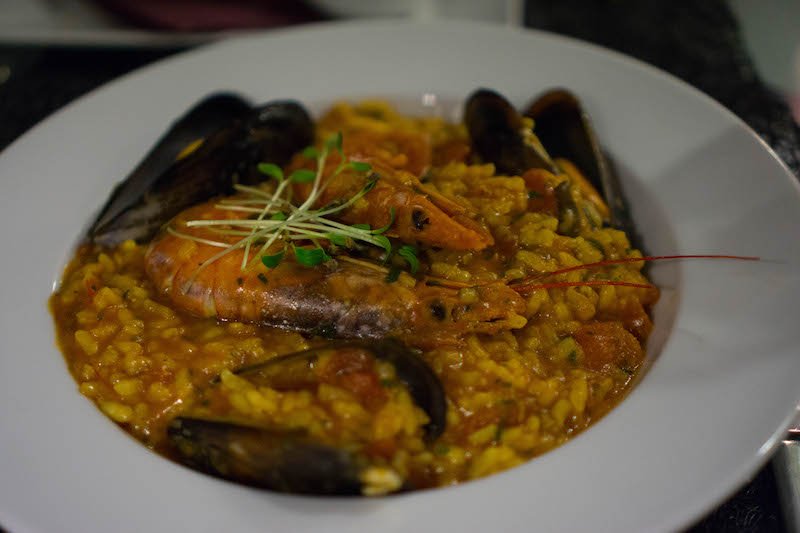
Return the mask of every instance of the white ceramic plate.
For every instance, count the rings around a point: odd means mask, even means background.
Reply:
[[[795,180],[762,142],[734,116],[702,94],[656,70],[616,54],[564,38],[498,27],[458,24],[423,26],[389,22],[319,26],[227,42],[164,61],[125,77],[77,101],[25,135],[0,156],[0,241],[3,250],[0,340],[0,523],[15,533],[38,532],[245,531],[497,531],[664,530],[686,526],[742,484],[766,459],[787,425],[799,397],[800,364],[796,298],[800,291],[800,197]],[[457,487],[374,500],[315,499],[265,493],[222,482],[169,463],[129,438],[78,393],[54,344],[52,324],[45,303],[78,234],[117,181],[137,162],[170,121],[202,96],[218,89],[236,89],[258,100],[290,96],[312,104],[340,97],[382,95],[411,101],[430,93],[453,102],[480,86],[495,87],[519,105],[554,84],[569,87],[583,98],[603,142],[618,163],[637,221],[651,253],[730,253],[762,256],[762,262],[684,261],[656,266],[652,272],[663,290],[650,352],[655,358],[639,386],[618,408],[590,430],[559,449],[516,469]]]

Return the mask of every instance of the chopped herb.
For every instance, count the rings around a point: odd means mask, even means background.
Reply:
[[[520,220],[526,213],[527,212],[523,211],[512,216],[510,223],[513,224]]]
[[[589,204],[585,204],[582,206],[582,210],[591,228],[597,228],[600,226],[601,220],[599,215]]]
[[[405,260],[409,265],[412,274],[416,274],[419,269],[420,265],[419,261],[417,257],[417,252],[416,248],[410,245],[403,245],[398,250],[397,254]]]
[[[259,273],[257,276],[257,277],[265,286],[268,282],[268,280],[265,274],[263,273]]]
[[[493,440],[496,442],[500,442],[504,431],[505,429],[505,420],[501,419],[498,423],[496,429]]]
[[[578,355],[576,350],[571,350],[567,356],[567,360],[572,364],[576,364],[577,362],[577,355]]]
[[[446,455],[450,451],[450,447],[448,445],[441,443],[439,443],[434,446],[433,451],[435,455],[440,456]]]
[[[542,195],[538,192],[534,190],[529,190],[527,194],[528,194],[528,199],[535,199],[541,197]]]
[[[603,244],[601,243],[597,240],[591,237],[586,237],[585,240],[590,244],[597,249],[605,256],[605,250]]]

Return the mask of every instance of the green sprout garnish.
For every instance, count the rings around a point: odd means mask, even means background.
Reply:
[[[408,263],[410,270],[412,274],[416,274],[419,269],[420,265],[419,261],[417,257],[417,252],[416,248],[410,245],[402,245],[396,253],[401,257]]]
[[[370,164],[365,162],[355,161],[351,163],[351,165],[354,170],[358,172],[368,172],[371,168]]]
[[[293,246],[295,257],[298,263],[305,266],[315,266],[331,259],[331,258],[322,247],[318,246],[313,248],[306,248]]]
[[[285,250],[282,250],[276,254],[268,255],[263,255],[261,258],[262,263],[268,268],[275,268],[282,260],[285,254]]]
[[[388,283],[393,283],[397,281],[401,272],[400,268],[395,267],[391,267],[384,280]]]
[[[251,213],[250,218],[217,220],[191,220],[185,224],[190,227],[207,227],[221,235],[242,237],[234,243],[221,242],[184,234],[168,228],[173,234],[224,249],[201,264],[200,269],[234,250],[243,249],[242,271],[260,261],[267,268],[277,268],[290,249],[299,265],[315,266],[333,259],[319,241],[327,241],[334,247],[350,248],[359,242],[382,248],[387,259],[392,253],[392,245],[384,234],[395,221],[394,209],[390,213],[390,222],[384,227],[372,229],[369,224],[343,224],[328,217],[348,208],[373,189],[379,179],[368,162],[350,160],[343,155],[341,132],[326,139],[321,150],[311,146],[302,151],[303,156],[316,162],[316,170],[302,169],[295,170],[287,177],[279,166],[272,163],[257,164],[257,171],[278,182],[272,193],[259,188],[241,185],[233,186],[241,195],[236,198],[222,200],[219,205],[222,209]],[[317,209],[312,209],[332,179],[347,169],[364,175],[364,186],[349,199],[341,199]],[[308,183],[312,186],[307,198],[298,206],[291,204],[292,183]],[[322,180],[326,161],[333,150],[341,154],[341,161],[326,180]],[[413,247],[402,247],[400,253],[415,273],[419,265]]]
[[[257,166],[258,171],[263,174],[270,176],[280,181],[284,180],[284,175],[282,169],[277,165],[270,163],[259,163]]]

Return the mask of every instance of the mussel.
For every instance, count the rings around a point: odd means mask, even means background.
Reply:
[[[277,491],[304,494],[335,495],[358,495],[362,493],[364,482],[360,475],[368,466],[365,461],[346,451],[311,441],[301,432],[294,432],[248,426],[241,423],[190,417],[177,417],[169,424],[168,435],[179,457],[185,464],[203,472],[243,484]]]
[[[364,495],[380,494],[413,487],[388,466],[375,464],[359,448],[358,442],[342,448],[316,441],[302,430],[260,426],[239,420],[220,419],[190,413],[176,418],[168,425],[168,436],[177,458],[186,465],[215,476],[248,485],[284,492],[309,494]],[[433,441],[445,430],[446,402],[442,384],[423,360],[399,342],[390,339],[369,343],[358,341],[331,342],[324,346],[285,355],[239,369],[234,373],[256,385],[281,390],[312,389],[320,383],[320,357],[356,351],[393,364],[398,379],[407,389],[414,402],[428,415],[429,422],[424,428],[426,441]]]
[[[610,161],[603,152],[590,117],[574,94],[564,88],[556,88],[545,92],[531,103],[524,114],[534,120],[536,134],[552,158],[564,158],[572,161],[601,193],[609,209],[610,226],[625,231],[631,238],[636,233],[618,176],[614,172]]]
[[[502,95],[487,89],[479,89],[470,96],[465,105],[465,122],[470,135],[473,151],[485,161],[494,163],[499,172],[520,175],[532,168],[541,168],[554,173],[563,172],[554,160],[560,158],[571,160],[600,193],[609,209],[608,224],[612,227],[623,230],[633,239],[636,233],[620,182],[610,162],[603,152],[589,117],[577,97],[566,89],[552,89],[542,94],[530,104],[523,115],[534,121],[534,135],[525,130],[523,117]],[[560,219],[574,215],[574,202],[570,200],[570,192],[563,187],[555,192],[561,209]]]
[[[219,195],[232,193],[235,182],[247,183],[255,179],[255,165],[262,160],[284,165],[295,152],[312,143],[314,126],[310,116],[300,104],[292,101],[274,101],[255,108],[238,96],[224,93],[207,97],[174,123],[131,174],[115,188],[109,199],[88,231],[88,240],[110,247],[130,238],[142,243],[152,238],[161,226],[186,207]],[[192,151],[191,144],[199,140],[201,144]]]
[[[523,134],[524,125],[522,117],[517,111],[503,96],[489,89],[477,89],[466,101],[464,112],[464,120],[468,130],[473,150],[485,161],[492,162],[500,173],[519,175],[532,168],[543,168],[555,173],[559,171],[542,147],[528,141]]]

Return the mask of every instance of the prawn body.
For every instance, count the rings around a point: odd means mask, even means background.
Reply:
[[[495,333],[524,325],[522,298],[513,290],[501,282],[476,287],[478,297],[463,303],[458,289],[435,285],[416,280],[411,283],[389,282],[380,270],[346,261],[332,260],[313,267],[304,266],[287,259],[271,270],[260,263],[242,271],[243,250],[235,250],[199,268],[220,250],[197,240],[189,240],[175,233],[187,234],[198,239],[220,238],[206,229],[186,226],[188,220],[243,218],[242,214],[217,207],[213,201],[185,210],[171,224],[174,232],[164,231],[152,242],[145,256],[146,271],[159,292],[176,307],[194,315],[301,331],[333,338],[383,339],[393,337],[417,347],[433,346],[439,343],[454,343],[467,333]]]

